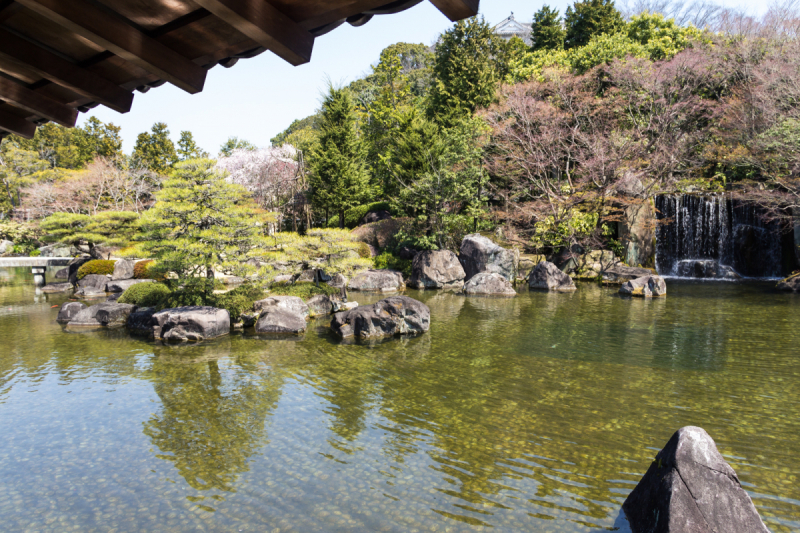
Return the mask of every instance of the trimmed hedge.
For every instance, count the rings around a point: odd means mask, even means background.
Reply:
[[[297,296],[306,301],[316,295],[338,295],[342,292],[339,288],[333,287],[321,282],[318,288],[314,283],[305,282],[301,282],[290,285],[272,286],[268,296]]]
[[[169,288],[165,285],[160,283],[139,283],[132,286],[125,290],[118,300],[119,303],[132,304],[144,307],[159,307],[161,303],[171,292]]]
[[[114,271],[115,260],[91,260],[82,265],[77,272],[77,279],[79,280],[90,274],[105,275],[111,275]]]
[[[361,205],[345,211],[345,228],[352,229],[357,227],[361,220],[370,212],[385,211],[390,211],[391,207],[389,203],[384,201]],[[334,215],[329,220],[328,227],[333,228],[339,228],[339,215]]]
[[[156,272],[154,268],[155,262],[152,260],[144,260],[134,263],[134,279],[152,279],[158,281],[164,281],[166,278],[162,273]]]

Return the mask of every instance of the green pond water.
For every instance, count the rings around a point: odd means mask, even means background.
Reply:
[[[575,294],[522,293],[515,299],[466,298],[450,294],[408,292],[431,307],[432,329],[424,336],[369,345],[342,344],[328,334],[326,320],[315,321],[302,340],[269,340],[238,334],[198,345],[166,346],[130,337],[124,330],[66,333],[53,321],[66,297],[36,294],[30,274],[23,269],[0,271],[0,531],[301,531],[506,531],[579,532],[629,529],[619,508],[658,451],[681,425],[700,425],[708,431],[736,471],[772,532],[800,531],[800,296],[775,292],[772,283],[694,283],[669,280],[669,297],[653,301],[621,299],[614,289],[582,284]],[[379,298],[355,293],[350,298],[367,304]]]

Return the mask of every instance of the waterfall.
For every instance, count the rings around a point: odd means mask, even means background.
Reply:
[[[722,194],[708,195],[661,195],[656,198],[657,217],[659,222],[656,231],[656,268],[660,274],[682,277],[716,278],[759,277],[778,277],[786,274],[781,230],[778,223],[765,220],[757,206],[728,198]]]

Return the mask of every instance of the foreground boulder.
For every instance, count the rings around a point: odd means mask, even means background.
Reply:
[[[349,280],[345,276],[340,273],[337,273],[332,276],[330,280],[326,282],[329,286],[344,289],[347,285]]]
[[[105,302],[87,307],[78,311],[68,323],[68,328],[101,327],[114,327],[124,325],[129,315],[136,310],[136,306],[129,304],[122,304],[115,302]]]
[[[156,312],[154,308],[148,307],[138,308],[138,309],[130,314],[126,322],[126,326],[129,331],[134,334],[144,336],[150,338],[154,338],[154,327],[156,324],[152,317]]]
[[[463,288],[463,292],[468,295],[500,296],[509,297],[515,297],[517,294],[510,282],[505,278],[497,273],[489,272],[483,272],[474,276],[465,283]]]
[[[54,277],[56,279],[68,279],[69,272],[69,268],[65,267],[60,269],[55,272]]]
[[[267,311],[274,307],[278,307],[286,310],[305,318],[309,316],[310,312],[309,308],[302,299],[296,296],[272,296],[254,303],[254,310],[258,313]]]
[[[788,291],[800,292],[800,274],[796,274],[780,281],[777,285],[777,288],[781,290]]]
[[[127,280],[115,281],[109,281],[106,286],[105,291],[115,293],[122,293],[130,287],[137,284],[144,283],[151,283],[155,280],[145,279],[125,279]]]
[[[87,306],[80,302],[68,302],[63,304],[59,310],[58,315],[56,321],[63,324],[68,323],[81,311],[87,308]]]
[[[108,277],[104,275],[93,274],[89,274],[77,282],[78,288],[81,289],[94,289],[104,291],[106,290],[106,287],[109,281]]]
[[[622,505],[634,533],[764,533],[768,532],[750,498],[742,487],[735,472],[719,453],[713,440],[702,428],[689,426],[678,430],[658,454],[642,479]]]
[[[459,260],[466,274],[465,281],[482,272],[491,272],[496,273],[510,281],[515,280],[518,262],[518,255],[513,251],[502,248],[487,238],[479,234],[473,234],[465,236],[460,247]]]
[[[307,327],[307,323],[305,317],[288,309],[276,306],[270,306],[261,315],[256,323],[255,328],[256,333],[263,334],[269,334],[298,335],[304,333]]]
[[[334,312],[334,304],[330,297],[326,295],[317,295],[308,300],[307,304],[309,311],[309,316],[313,317],[329,315]]]
[[[630,296],[653,297],[665,296],[667,292],[666,284],[663,278],[657,275],[647,275],[624,283],[620,288],[619,293]]]
[[[421,290],[430,289],[445,289],[462,288],[466,274],[455,253],[448,250],[437,250],[418,253],[414,258],[412,264],[412,275],[408,283],[410,287]]]
[[[153,324],[153,334],[155,339],[161,339],[169,342],[200,341],[230,334],[230,317],[227,310],[204,306],[192,306],[164,310],[152,315]]]
[[[112,281],[129,280],[134,278],[134,262],[127,260],[117,260],[114,265],[114,270],[111,279]]]
[[[336,313],[331,323],[331,327],[334,333],[343,338],[373,339],[404,334],[416,334],[428,331],[430,327],[430,310],[425,304],[405,296],[392,296],[371,305],[360,306],[352,310]]]
[[[564,292],[577,290],[572,279],[558,268],[555,264],[547,261],[542,261],[532,270],[528,278],[529,288],[536,289],[542,289],[552,291],[560,291]]]
[[[389,292],[398,291],[405,289],[405,284],[403,278],[402,273],[392,270],[367,270],[356,275],[347,285],[348,290],[361,291]]]

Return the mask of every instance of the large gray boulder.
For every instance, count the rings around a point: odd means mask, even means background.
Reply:
[[[6,240],[0,240],[0,255],[4,255],[9,254],[13,251],[14,244],[12,241]]]
[[[122,304],[115,302],[103,302],[80,310],[68,323],[68,327],[72,328],[95,327],[113,327],[123,325],[131,313],[136,310],[136,306],[129,304]]]
[[[263,334],[292,335],[298,335],[304,333],[307,327],[307,323],[305,317],[288,309],[276,306],[270,306],[261,315],[256,323],[255,328],[256,333]]]
[[[154,338],[170,342],[200,341],[230,334],[230,317],[227,310],[204,306],[191,306],[178,308],[166,309],[154,314],[152,318],[154,323],[153,330]]]
[[[60,269],[55,272],[54,277],[56,279],[68,279],[69,273],[69,267],[65,267]]]
[[[272,296],[254,303],[254,310],[257,312],[264,312],[274,307],[278,307],[286,310],[305,318],[309,316],[310,312],[309,308],[302,299],[296,296]]]
[[[58,293],[71,291],[73,288],[72,284],[68,283],[54,283],[43,286],[40,290],[44,293]]]
[[[145,279],[125,279],[127,280],[113,281],[109,281],[106,286],[106,291],[113,293],[122,293],[130,287],[137,284],[146,283],[151,283],[155,280]]]
[[[619,293],[625,295],[631,296],[654,297],[665,296],[667,292],[666,284],[663,278],[657,275],[647,275],[624,283],[620,288]]]
[[[77,249],[70,246],[57,243],[40,247],[39,249],[40,257],[71,257],[77,253]]]
[[[402,273],[392,270],[373,270],[375,269],[362,272],[354,276],[347,286],[348,290],[361,291],[388,292],[399,291],[405,289],[405,285]]]
[[[467,281],[477,274],[483,272],[495,272],[511,282],[515,279],[518,265],[518,254],[511,250],[504,249],[480,234],[471,234],[464,238],[460,247],[459,260],[465,272]]]
[[[735,472],[719,453],[713,440],[702,428],[687,426],[678,430],[656,457],[642,479],[622,505],[634,533],[768,533],[749,496],[742,487]]]
[[[317,295],[308,300],[307,304],[309,311],[311,317],[322,316],[332,314],[334,310],[334,304],[330,297],[326,295]]]
[[[466,274],[455,253],[448,250],[419,252],[414,258],[412,264],[412,275],[408,283],[409,286],[420,290],[431,289],[441,289],[462,288]]]
[[[796,274],[780,281],[777,285],[778,290],[800,292],[800,274]]]
[[[89,288],[94,289],[101,290],[105,291],[107,285],[109,281],[108,277],[104,275],[90,274],[79,280],[77,284],[79,289],[84,289]]]
[[[111,279],[113,281],[128,280],[133,279],[134,275],[134,262],[127,260],[117,260],[114,265],[114,270]]]
[[[81,311],[87,308],[86,304],[79,302],[68,302],[63,304],[59,310],[56,320],[59,323],[65,324],[70,322]]]
[[[341,273],[337,273],[332,276],[330,280],[326,282],[329,286],[339,288],[345,288],[347,285],[349,280]]]
[[[515,297],[517,294],[510,282],[502,276],[493,272],[481,272],[469,279],[464,285],[463,292],[468,295]]]
[[[430,310],[425,304],[405,296],[392,296],[371,305],[360,306],[352,310],[336,313],[331,322],[331,327],[334,333],[343,338],[372,339],[404,334],[416,334],[428,331],[430,327]]]
[[[529,288],[564,292],[577,290],[572,279],[558,268],[555,264],[547,261],[542,261],[532,270],[528,278]]]

